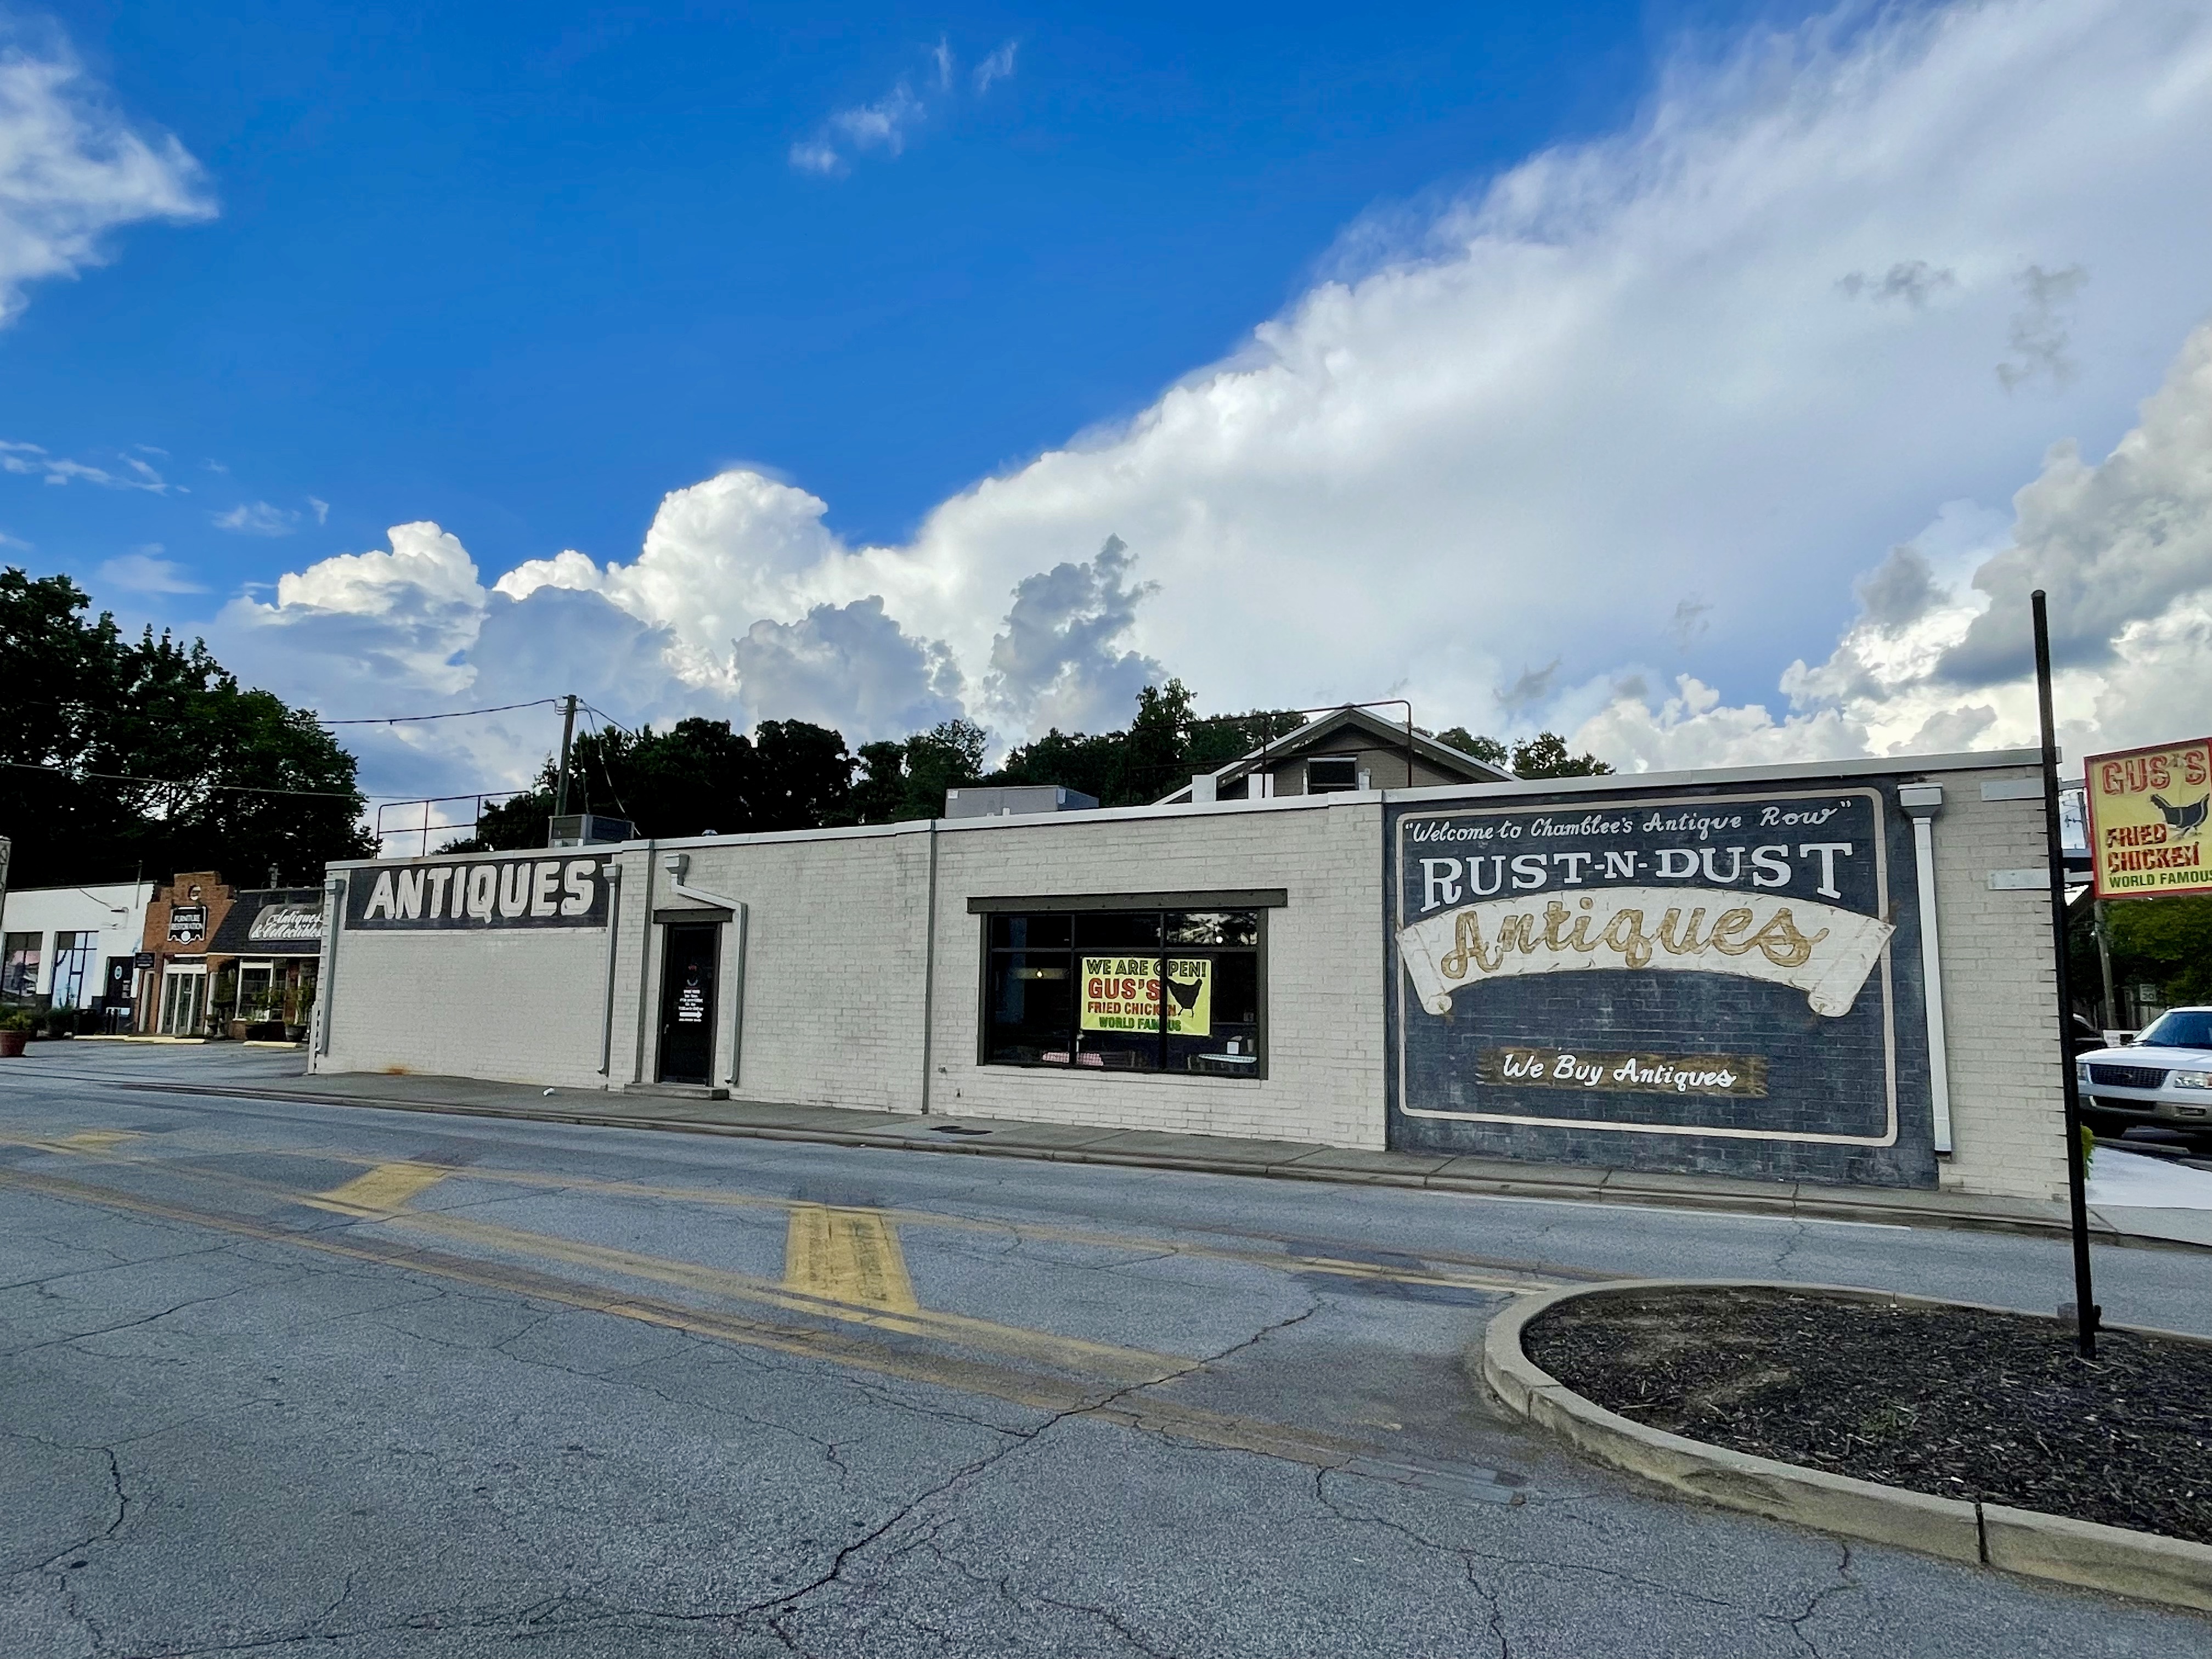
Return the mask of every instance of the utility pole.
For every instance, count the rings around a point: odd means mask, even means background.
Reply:
[[[2097,899],[2093,903],[2094,933],[2098,949],[2101,975],[2104,1024],[2107,1030],[2121,1029],[2123,1024],[2116,1000],[2110,947],[2109,920],[2106,900]]]
[[[2048,872],[2052,931],[2075,1287],[2074,1312],[2077,1351],[2083,1358],[2095,1358],[2100,1310],[2094,1302],[2087,1224],[2085,1158],[2076,1066],[2074,1057],[2065,874],[2057,789],[2057,751],[2053,711],[2051,656],[2045,592],[2039,588],[2030,595],[2040,730]]]
[[[563,726],[553,816],[557,817],[566,816],[574,725],[578,710],[579,698],[573,692],[565,697],[563,704]]]

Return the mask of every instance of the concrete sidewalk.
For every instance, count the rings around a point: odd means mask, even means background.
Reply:
[[[1528,1164],[1468,1157],[1348,1150],[1297,1142],[1170,1133],[998,1119],[961,1119],[823,1106],[761,1103],[628,1092],[555,1090],[458,1078],[352,1073],[261,1079],[249,1084],[117,1079],[121,1086],[148,1090],[870,1147],[1516,1196],[2035,1233],[2063,1233],[2068,1223],[2064,1204],[1898,1189],[1863,1189],[1852,1194],[1815,1184]],[[2155,1211],[2110,1215],[2092,1208],[2091,1228],[2101,1243],[2154,1242],[2203,1245],[2192,1231],[2160,1232]]]

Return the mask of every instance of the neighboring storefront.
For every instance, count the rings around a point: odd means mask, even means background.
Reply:
[[[1848,765],[1373,791],[332,866],[313,1065],[318,1071],[410,1069],[569,1087],[726,1092],[739,1098],[1256,1137],[1428,1153],[2049,1198],[2064,1180],[2040,796],[2033,756],[2011,753]]]
[[[74,1010],[94,1025],[110,1017],[127,1023],[132,992],[131,963],[140,945],[153,884],[125,884],[15,890],[0,892],[0,1002],[57,1012]]]
[[[223,921],[213,935],[206,954],[212,1024],[234,1040],[295,1041],[302,1036],[311,1015],[319,972],[325,918],[320,888],[242,890],[234,895]]]
[[[228,916],[234,895],[216,871],[180,873],[155,891],[147,910],[141,947],[135,962],[137,988],[134,1028],[139,1034],[189,1037],[208,1036],[214,1012],[208,951],[210,939]]]

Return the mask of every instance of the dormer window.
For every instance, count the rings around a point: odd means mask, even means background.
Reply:
[[[1318,756],[1307,758],[1305,764],[1305,790],[1307,793],[1351,792],[1358,787],[1357,756]]]

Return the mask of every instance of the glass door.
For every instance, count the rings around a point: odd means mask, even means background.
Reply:
[[[171,974],[165,979],[161,1034],[182,1036],[198,1036],[203,1017],[206,977],[204,972]]]

